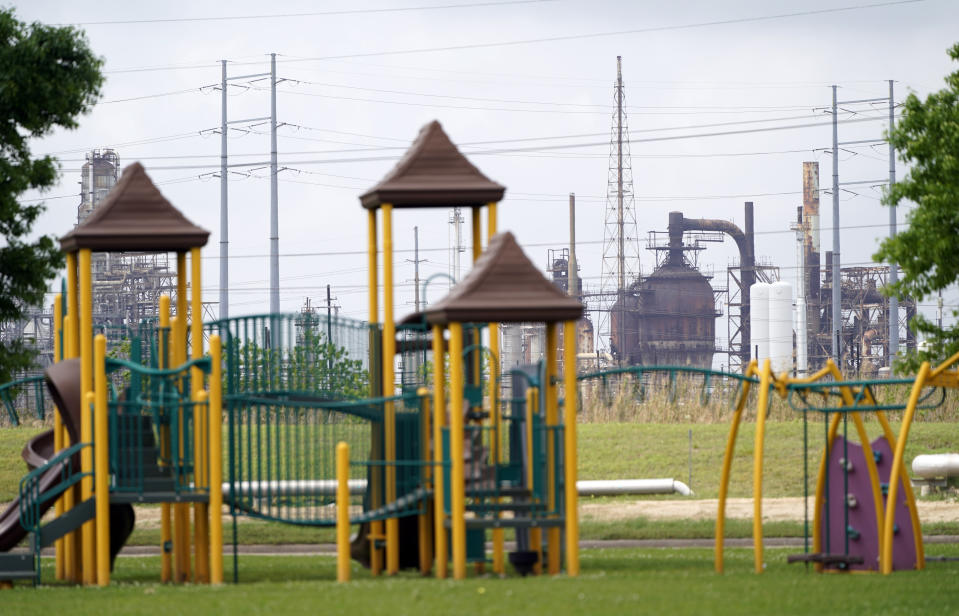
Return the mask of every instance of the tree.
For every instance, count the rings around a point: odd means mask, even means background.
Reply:
[[[103,79],[101,72],[102,61],[92,53],[82,32],[70,27],[52,27],[37,23],[26,24],[17,20],[12,9],[0,7],[0,230],[5,238],[0,251],[0,322],[22,320],[26,307],[43,303],[47,281],[56,275],[64,260],[52,236],[30,239],[32,226],[44,209],[43,203],[23,204],[19,198],[27,190],[46,190],[54,184],[58,171],[56,160],[50,156],[32,157],[28,140],[48,135],[56,128],[76,128],[78,116],[89,111],[99,97]],[[13,374],[30,366],[34,355],[20,340],[0,341],[0,383],[9,381]]]
[[[903,162],[911,165],[907,176],[888,190],[882,201],[887,205],[896,205],[906,200],[917,204],[907,215],[908,227],[894,238],[886,238],[874,256],[874,260],[897,262],[902,270],[901,279],[887,292],[914,297],[917,302],[943,289],[959,280],[959,252],[956,248],[956,241],[959,236],[959,69],[944,78],[948,87],[929,95],[922,102],[914,93],[908,96],[903,105],[900,119],[888,136]],[[906,370],[915,370],[923,360],[937,361],[959,351],[959,329],[952,327],[940,329],[937,324],[918,315],[910,326],[926,336],[927,348],[903,358],[897,365]],[[954,61],[959,61],[959,43],[947,52]]]

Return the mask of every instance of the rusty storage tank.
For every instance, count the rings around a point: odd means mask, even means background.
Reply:
[[[623,351],[622,357],[627,363],[635,365],[675,365],[711,368],[715,346],[715,323],[716,315],[713,291],[706,277],[686,261],[682,244],[683,224],[682,214],[674,212],[670,214],[669,236],[670,240],[667,260],[649,276],[633,286],[613,307],[611,316],[614,345]],[[622,331],[618,330],[619,318],[624,320]],[[616,344],[621,336],[624,346]],[[624,299],[625,309],[620,304]]]

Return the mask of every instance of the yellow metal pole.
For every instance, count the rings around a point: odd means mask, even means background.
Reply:
[[[96,564],[97,584],[102,587],[110,584],[110,526],[109,505],[110,499],[108,414],[107,385],[105,361],[106,355],[106,338],[101,334],[96,336],[94,344],[95,396],[95,421],[94,432],[95,454],[95,486]]]
[[[741,389],[732,420],[723,459],[719,489],[718,508],[715,526],[715,541],[714,568],[717,573],[723,573],[724,567],[724,532],[726,504],[732,460],[734,453],[736,439],[743,411],[748,398],[751,382],[745,379],[741,385]],[[756,370],[756,360],[752,360],[748,365],[745,373],[745,377],[752,377]]]
[[[557,326],[556,322],[546,323],[546,344],[545,361],[546,367],[544,389],[546,397],[547,453],[547,479],[548,509],[554,515],[557,510],[558,504],[556,489],[558,481],[558,475],[556,465],[556,434],[554,429],[558,424],[558,393],[554,380],[557,374],[557,365],[558,343]],[[561,529],[557,527],[551,527],[547,529],[548,574],[556,574],[560,572],[561,555],[560,545]]]
[[[80,562],[80,577],[82,585],[93,585],[97,583],[96,555],[97,551],[96,538],[96,522],[95,518],[85,522],[81,528]],[[86,476],[81,482],[81,504],[94,499],[92,480],[94,469],[92,465],[92,455],[90,461],[90,466],[84,466],[85,457],[84,453],[91,450],[91,446],[86,446],[81,453],[81,470]],[[82,411],[85,416],[92,414],[95,404],[95,393],[91,390],[86,393],[82,407]],[[92,421],[89,420],[91,433],[89,438],[81,438],[82,443],[92,443]],[[91,479],[89,488],[86,484],[87,478]]]
[[[54,301],[54,317],[53,334],[54,338],[53,357],[54,364],[60,362],[63,358],[62,338],[63,334],[63,317],[62,294],[56,294]],[[62,421],[59,409],[54,409],[54,449],[56,454],[65,449],[65,427]],[[55,541],[55,579],[60,580],[65,579],[65,559],[64,554],[65,542],[62,538]],[[58,518],[64,514],[65,495],[60,495],[55,504],[55,514]]]
[[[922,390],[931,371],[930,362],[923,362],[913,385],[903,417],[896,443],[890,475],[884,520],[883,537],[881,542],[880,565],[880,572],[885,575],[892,573],[893,569],[893,543],[896,502],[900,481],[908,482],[908,477],[902,471],[905,449],[911,425]],[[924,564],[917,562],[917,568]]]
[[[430,424],[431,414],[430,393],[428,389],[420,386],[417,390],[421,402],[421,443],[423,444],[421,452],[421,460],[423,464],[424,473],[423,477],[427,487],[432,487],[433,478],[428,444],[431,436]],[[418,554],[421,575],[429,575],[433,560],[430,527],[430,511],[428,500],[421,513],[417,516],[418,528]]]
[[[64,538],[64,578],[75,583],[80,581],[79,575],[81,564],[79,560],[80,552],[80,530],[66,534]],[[68,313],[64,318],[64,349],[66,358],[75,358],[75,317]],[[68,489],[63,493],[64,513],[71,511],[75,505],[78,495],[77,485],[73,488]],[[69,433],[64,429],[64,449],[73,445]]]
[[[754,503],[753,526],[754,556],[754,567],[756,573],[761,573],[764,567],[763,558],[762,519],[762,482],[763,460],[764,429],[771,377],[770,361],[766,358],[761,372],[757,408],[756,429],[754,445],[753,492]]]
[[[493,445],[495,449],[494,459],[501,465],[504,461],[502,423],[499,397],[501,389],[500,374],[499,323],[489,323],[489,345],[491,358],[490,367],[490,415],[493,428]],[[504,532],[502,528],[497,528],[492,531],[493,547],[493,572],[500,574],[505,574],[504,541]],[[487,243],[497,232],[497,204],[495,202],[487,204]]]
[[[445,328],[440,325],[432,325],[433,373],[433,455],[434,467],[433,480],[434,502],[434,553],[437,578],[446,578],[448,574],[448,548],[445,521],[445,475],[442,436],[446,421],[444,332]]]
[[[461,323],[449,323],[450,336],[449,349],[450,373],[450,428],[449,433],[451,468],[451,519],[452,525],[451,534],[454,579],[460,580],[466,578],[466,534],[465,511],[465,473],[463,453],[464,446],[463,403],[464,377],[463,352],[463,327]]]
[[[222,484],[223,480],[222,455],[222,389],[223,383],[221,338],[214,334],[209,339],[210,357],[212,366],[209,387],[210,392],[209,405],[209,435],[210,537],[210,583],[215,584],[223,584],[223,543],[222,520]]]
[[[169,355],[171,338],[170,327],[170,296],[162,295],[159,299],[159,329],[157,342],[158,348],[158,366],[162,369],[168,368],[172,363]],[[171,503],[161,503],[161,581],[166,584],[172,580],[172,554],[168,547],[172,545],[171,510]],[[167,460],[171,460],[170,438],[169,425],[162,425],[159,430],[161,456]]]
[[[922,537],[922,530],[915,500],[915,496],[910,481],[903,482],[907,505],[909,510],[916,549],[917,569],[925,569],[925,556],[924,545]],[[891,449],[894,451],[895,447],[896,438],[883,411],[878,411],[876,414],[882,428],[884,436],[889,444]],[[905,466],[900,472],[901,476],[906,476]]]
[[[198,490],[213,489],[208,483],[207,466],[208,458],[206,420],[209,411],[200,401],[198,397],[204,388],[204,375],[200,368],[191,368],[191,396],[196,404],[193,415],[194,429],[194,482]],[[202,273],[201,248],[192,248],[190,253],[191,271],[191,319],[190,323],[191,345],[191,359],[200,359],[203,355],[202,286],[201,281]],[[194,506],[195,560],[196,578],[197,582],[209,582],[209,502],[195,502]]]
[[[565,397],[564,404],[565,498],[566,538],[566,569],[569,576],[577,576],[579,572],[579,557],[578,494],[576,486],[577,480],[577,436],[576,431],[578,395],[576,361],[576,321],[566,321],[564,325],[564,387]]]
[[[379,322],[378,303],[378,261],[377,256],[378,248],[376,210],[370,209],[367,211],[368,231],[368,297],[369,313],[368,320],[371,327],[371,336],[375,336],[374,325]],[[383,566],[383,551],[376,547],[377,541],[384,537],[384,525],[382,521],[378,520],[370,522],[369,528],[370,552],[370,569],[373,576],[379,575]],[[372,496],[370,506],[375,509],[380,506],[380,486],[381,468],[373,467],[371,474],[371,483],[370,492]],[[378,445],[379,437],[375,432],[371,437],[371,453],[375,456],[380,454]],[[372,371],[374,365],[372,351],[375,345],[375,340],[371,339],[370,344],[371,353],[370,366]],[[377,391],[370,393],[374,396],[378,395]]]
[[[79,291],[78,280],[78,256],[76,252],[72,252],[66,254],[67,286],[67,314],[73,318],[72,328],[65,332],[65,340],[64,344],[65,350],[69,353],[64,357],[69,358],[77,357],[79,352],[79,323],[78,319],[79,311],[79,300],[78,295]]]
[[[534,449],[535,444],[533,427],[534,417],[538,410],[539,401],[537,388],[529,387],[526,393],[525,422],[527,461],[527,488],[533,495],[535,486],[535,471],[534,466],[535,462]],[[539,575],[542,571],[542,532],[541,527],[534,527],[529,530],[530,543],[537,556],[536,562],[533,567],[533,573]]]
[[[177,252],[177,283],[176,316],[171,322],[173,338],[172,348],[175,352],[174,366],[182,365],[186,361],[188,345],[186,335],[189,299],[187,289],[188,274],[187,265],[187,256],[185,252]],[[175,503],[174,508],[174,576],[176,582],[184,582],[189,579],[191,570],[189,505],[184,503]],[[177,407],[178,447],[175,456],[177,467],[182,470],[186,448],[183,426],[183,408]],[[180,475],[181,480],[186,478]]]
[[[392,205],[384,203],[381,207],[383,214],[383,255],[384,281],[383,302],[384,306],[383,335],[383,397],[394,396],[394,379],[395,327],[393,309],[393,255],[392,232]],[[396,472],[396,425],[395,406],[393,402],[386,402],[384,406],[385,457],[386,493],[386,503],[394,503],[397,497]],[[391,517],[386,520],[386,568],[388,575],[396,574],[399,570],[399,518]]]
[[[79,252],[80,311],[80,326],[79,330],[81,369],[80,392],[93,394],[93,362],[92,275],[91,250],[82,248]],[[81,528],[81,538],[82,580],[85,585],[96,584],[95,524],[92,520],[83,524]],[[81,482],[81,500],[86,501],[93,497],[93,450],[86,446],[81,453],[81,469],[85,476]],[[93,428],[90,407],[84,404],[81,416],[81,441],[85,443],[93,443]]]
[[[337,557],[337,581],[342,583],[350,580],[351,573],[350,566],[350,524],[349,509],[350,503],[349,480],[349,444],[342,441],[336,445],[336,476],[337,480],[336,497],[336,535]]]

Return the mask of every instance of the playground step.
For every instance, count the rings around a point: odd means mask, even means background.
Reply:
[[[95,512],[95,500],[91,498],[73,507],[70,511],[41,527],[35,538],[41,548],[51,546],[57,539],[78,528],[87,521],[93,519]]]
[[[36,579],[35,556],[31,553],[8,553],[6,554],[0,554],[0,580],[31,579]]]

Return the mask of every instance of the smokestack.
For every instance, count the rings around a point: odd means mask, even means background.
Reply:
[[[809,341],[813,346],[817,335],[822,331],[820,319],[820,224],[819,207],[820,203],[819,166],[818,162],[803,162],[803,191],[802,222],[804,231],[803,244],[803,256],[804,260],[803,283],[797,294],[805,296],[807,315],[806,321]],[[807,349],[813,353],[814,349]]]
[[[745,367],[749,360],[751,353],[751,331],[750,326],[751,314],[750,289],[756,280],[755,267],[754,207],[752,200],[744,203],[744,213],[745,241],[746,247],[745,254],[741,255],[741,278],[742,284],[740,313],[742,349],[741,355],[742,365]]]
[[[568,275],[568,295],[579,298],[580,294],[578,272],[576,257],[575,220],[575,193],[569,193],[569,252]]]

